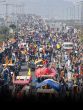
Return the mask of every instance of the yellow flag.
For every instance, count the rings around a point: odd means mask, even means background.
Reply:
[[[19,79],[20,81],[20,77],[19,75]]]
[[[29,68],[28,72],[28,76],[31,76],[31,69]]]
[[[60,47],[59,43],[58,45],[57,43],[57,49],[61,48]]]

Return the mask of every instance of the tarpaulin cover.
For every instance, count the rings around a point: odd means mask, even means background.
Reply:
[[[49,85],[51,87],[55,90],[59,92],[61,87],[60,88],[60,84],[52,79],[47,79],[42,82],[40,83],[37,83],[36,88],[37,89],[42,87],[43,86]]]

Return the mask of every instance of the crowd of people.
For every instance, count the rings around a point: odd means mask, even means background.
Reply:
[[[55,33],[49,33],[49,31],[47,36],[47,32],[44,37],[44,35],[39,37],[38,35],[38,38],[41,39],[37,46],[37,50],[38,49],[35,53],[34,44],[35,43],[31,44],[33,48],[30,48],[30,55],[32,55],[37,59],[38,59],[42,58],[47,67],[52,66],[50,67],[55,69],[57,74],[56,75],[56,79],[54,79],[61,83],[62,87],[63,90],[62,89],[61,93],[62,95],[62,91],[63,91],[63,96],[65,92],[65,96],[66,95],[66,91],[69,90],[70,92],[70,94],[74,95],[75,93],[72,92],[77,92],[76,94],[79,93],[77,94],[81,93],[82,95],[83,89],[83,63],[82,65],[83,60],[82,59],[83,55],[82,50],[83,52],[82,45],[79,41],[79,39],[76,33],[75,35],[74,32],[69,32],[66,34],[59,33],[53,32]],[[64,50],[62,46],[62,44],[65,42],[73,42],[73,49],[71,50]],[[31,42],[35,41],[35,37],[37,38],[37,34],[36,36],[33,37],[33,41]],[[75,91],[72,90],[75,89]],[[30,57],[32,60],[31,56]]]
[[[25,24],[22,24],[23,32],[26,34],[24,36],[21,40],[18,35],[15,39],[16,39],[16,43],[15,44],[11,46],[10,50],[6,51],[5,54],[4,58],[6,61],[7,64],[7,60],[6,56],[10,56],[9,57],[8,59],[12,59],[12,61],[15,65],[14,69],[11,69],[6,63],[6,66],[2,67],[3,65],[1,67],[2,71],[0,74],[0,92],[2,93],[4,89],[6,92],[6,88],[8,90],[12,85],[13,87],[12,79],[12,75],[15,74],[15,76],[19,76],[19,73],[21,70],[22,63],[23,61],[28,63],[37,61],[40,59],[44,60],[43,61],[43,66],[54,68],[56,72],[56,76],[55,76],[54,80],[60,83],[61,87],[60,93],[59,93],[61,97],[69,96],[69,95],[78,97],[83,98],[83,58],[83,44],[81,43],[77,33],[74,32],[74,28],[70,29],[65,33],[63,32],[55,31],[52,29],[44,30],[43,26],[41,25],[42,23],[41,19],[39,19],[37,20],[37,17],[35,17],[35,20],[34,20],[32,16],[28,16],[26,20],[25,19]],[[72,49],[64,49],[63,47],[63,43],[66,42],[73,42]],[[26,51],[24,55],[24,59],[21,58],[23,58],[22,49],[26,50]],[[19,43],[20,45],[21,43],[25,43],[24,47],[19,47]],[[31,32],[29,32],[28,28],[32,27],[33,33],[30,29]],[[38,25],[37,24],[35,21],[36,19],[38,22]],[[33,21],[35,22],[36,23],[33,23]],[[28,22],[26,21],[27,19],[28,21]],[[34,75],[34,70],[33,73]],[[34,80],[33,78],[32,81]],[[64,29],[65,31],[65,28]]]
[[[26,35],[30,32],[28,31],[39,30],[37,31],[41,30],[39,31],[43,30],[41,29],[46,30],[47,26],[44,20],[43,20],[41,16],[38,16],[34,14],[33,15],[31,14],[27,14],[29,15],[20,16],[19,14],[18,19],[18,27],[20,27],[20,35],[23,36],[21,35],[26,36],[28,36]]]

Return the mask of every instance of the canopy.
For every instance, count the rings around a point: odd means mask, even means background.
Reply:
[[[35,64],[39,63],[43,61],[42,59],[37,60],[39,61],[35,61]]]
[[[39,68],[35,70],[35,75],[37,78],[40,77],[44,77],[44,75],[50,77],[48,76],[55,77],[56,73],[56,72],[53,68],[49,68],[43,67],[41,68]]]

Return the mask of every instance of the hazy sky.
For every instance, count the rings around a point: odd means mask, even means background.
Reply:
[[[65,1],[69,1],[76,2],[83,1],[83,0],[67,0]]]
[[[24,6],[25,13],[31,13],[40,15],[46,17],[50,17],[61,18],[59,19],[64,18],[69,18],[67,17],[72,16],[73,12],[72,8],[73,6],[73,2],[81,1],[79,0],[5,0],[9,3],[24,4],[25,8]],[[0,14],[5,13],[5,6],[1,5],[1,2],[0,4],[0,13],[2,13]],[[11,12],[15,12],[15,7],[9,6],[8,11]],[[19,9],[17,10],[22,12],[24,10],[21,8],[17,8]],[[70,15],[69,16],[70,12],[71,11],[72,11],[72,14]],[[0,1],[4,1],[2,0],[0,0]],[[71,6],[71,10],[70,9]],[[3,12],[2,10],[3,8]]]
[[[13,1],[18,2],[23,2],[28,1],[26,2],[31,1],[31,2],[42,1],[40,0],[4,0],[7,1],[15,2]],[[61,0],[63,1],[67,1],[76,2],[83,1],[83,0]],[[3,0],[0,0],[1,1]],[[50,1],[51,1],[52,0],[50,0]],[[56,1],[57,0],[55,0],[55,1]]]

